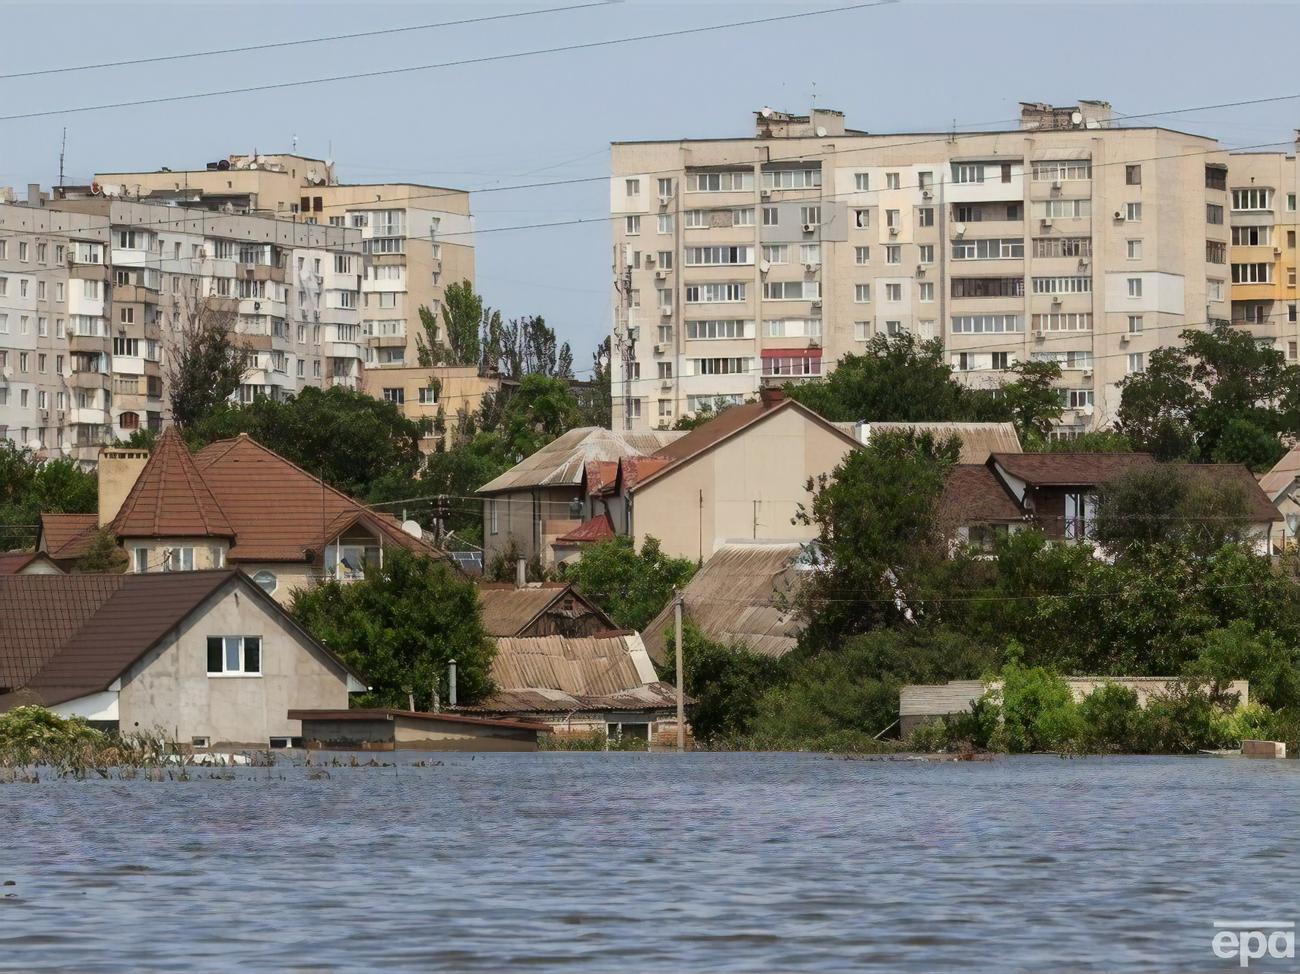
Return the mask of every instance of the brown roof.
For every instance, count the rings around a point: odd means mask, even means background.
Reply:
[[[567,714],[597,711],[620,711],[671,710],[675,708],[675,686],[660,680],[631,689],[604,695],[580,695],[558,690],[539,689],[499,690],[483,703],[462,709],[494,714],[529,714],[544,713]],[[690,705],[695,701],[688,695],[684,695],[684,703]]]
[[[420,553],[438,554],[435,548],[401,530],[394,518],[371,510],[245,435],[211,444],[194,456],[194,464],[235,531],[235,542],[228,555],[230,561],[305,561],[309,553],[318,561],[325,544],[352,525],[360,525],[382,536],[386,542]]]
[[[565,583],[547,583],[519,588],[507,583],[495,584],[479,584],[479,598],[484,628],[493,637],[514,637],[526,630],[537,618],[567,597],[581,603],[584,611],[599,615],[611,630],[617,627],[600,609],[591,603]]]
[[[554,544],[570,544],[598,542],[612,538],[616,535],[610,515],[606,512],[589,520],[578,527],[555,539]]]
[[[491,676],[495,684],[503,690],[539,689],[562,691],[578,695],[607,695],[633,689],[655,681],[657,677],[639,636],[632,633],[597,637],[562,637],[500,638],[496,640],[497,650],[491,665]]]
[[[1032,486],[1086,486],[1104,483],[1134,468],[1155,463],[1154,458],[1145,453],[995,453],[990,456],[990,462],[995,463],[1010,475]]]
[[[792,602],[803,580],[794,564],[805,549],[802,542],[765,543],[739,542],[722,545],[699,569],[682,591],[683,613],[707,638],[729,645],[740,644],[753,652],[778,658],[794,648],[801,626]],[[648,653],[654,661],[664,661],[674,619],[673,605],[669,603],[644,630],[643,639]]]
[[[588,495],[598,494],[613,486],[618,470],[618,461],[595,460],[586,462],[584,474],[585,488]]]
[[[32,551],[10,552],[0,553],[0,575],[13,575],[18,574],[38,559],[43,560],[52,564],[51,560],[44,553]]]
[[[733,406],[726,409],[715,418],[665,446],[653,454],[654,458],[670,461],[658,469],[641,476],[635,486],[641,487],[663,476],[668,471],[704,453],[751,426],[783,410],[796,410],[814,422],[858,448],[862,444],[852,436],[796,400],[783,398],[770,402],[761,401]]]
[[[233,538],[236,532],[199,471],[175,426],[164,431],[145,466],[137,478],[113,523],[114,532],[118,538],[195,537]]]
[[[1218,464],[1170,464],[1196,478],[1213,481],[1222,486],[1235,485],[1241,489],[1245,499],[1250,523],[1269,523],[1282,520],[1282,516],[1249,469],[1243,464],[1230,463]]]
[[[650,477],[674,461],[665,457],[653,456],[651,457],[628,457],[619,461],[618,473],[623,489],[628,490],[634,489],[638,483]]]
[[[98,514],[40,514],[40,533],[43,549],[52,559],[63,560],[79,558],[88,551],[98,529]]]
[[[27,688],[48,706],[106,690],[120,675],[177,627],[219,589],[230,584],[241,585],[250,596],[261,601],[307,639],[311,639],[281,608],[240,570],[228,570],[143,574],[100,574],[9,576],[0,578],[0,686],[13,690]],[[317,644],[318,648],[352,676],[358,676]]]
[[[959,464],[951,470],[938,504],[938,519],[947,530],[962,525],[997,522],[1009,522],[1022,520],[1026,514],[1000,478],[987,464]]]

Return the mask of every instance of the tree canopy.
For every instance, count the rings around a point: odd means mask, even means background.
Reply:
[[[1300,366],[1287,363],[1281,352],[1257,342],[1250,333],[1220,322],[1207,330],[1188,329],[1181,333],[1182,345],[1153,350],[1145,370],[1123,380],[1117,428],[1139,449],[1161,458],[1244,463],[1257,471],[1269,469],[1285,451],[1280,436],[1300,434]]]
[[[17,446],[7,439],[0,438],[0,551],[31,546],[35,538],[35,527],[42,513],[94,513],[97,509],[97,481],[95,475],[81,469],[76,462],[68,459],[40,461],[31,450]]]
[[[447,666],[453,658],[457,664],[458,703],[478,701],[491,690],[490,665],[495,647],[483,627],[476,585],[445,562],[394,549],[385,550],[382,567],[368,566],[364,580],[343,584],[332,580],[294,595],[291,614],[313,635],[365,677],[371,689],[355,699],[358,706],[406,708],[412,694],[417,708],[431,709],[435,692],[445,704],[447,697]]]
[[[647,538],[638,552],[631,537],[623,535],[585,547],[581,561],[564,567],[561,577],[574,585],[577,590],[604,610],[620,627],[639,630],[645,627],[671,600],[674,589],[686,585],[698,567],[691,560],[664,555],[656,538]]]

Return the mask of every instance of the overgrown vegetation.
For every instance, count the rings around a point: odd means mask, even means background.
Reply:
[[[0,781],[35,781],[42,771],[61,777],[131,777],[142,772],[160,774],[163,767],[182,766],[187,756],[160,733],[105,733],[93,728],[82,718],[60,716],[43,707],[26,704],[0,715]]]
[[[560,576],[606,612],[619,627],[638,630],[644,628],[671,599],[674,588],[683,586],[690,580],[697,566],[688,559],[670,557],[662,552],[657,539],[647,538],[638,552],[635,548],[633,539],[627,536],[619,536],[587,547],[581,560],[564,568]]]
[[[94,474],[84,471],[70,459],[40,460],[33,451],[0,436],[0,551],[33,547],[36,534],[35,528],[42,513],[94,513],[97,509],[97,482]]]

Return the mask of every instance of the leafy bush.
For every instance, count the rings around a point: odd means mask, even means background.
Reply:
[[[697,740],[706,744],[742,736],[750,731],[761,697],[766,691],[784,681],[787,670],[780,660],[754,653],[740,646],[728,646],[709,640],[688,620],[683,626],[684,691],[694,700],[690,716],[692,732]],[[660,679],[670,683],[676,680],[674,639],[670,633],[666,663],[658,667]]]
[[[1069,687],[1059,675],[1041,667],[1025,667],[1013,662],[1004,666],[1001,675],[1002,686],[995,695],[1000,705],[1003,718],[999,736],[1006,749],[1014,754],[1069,749],[1081,739],[1082,724]]]
[[[1284,643],[1269,632],[1257,632],[1249,621],[1239,618],[1224,628],[1214,630],[1206,636],[1205,647],[1198,658],[1186,668],[1188,675],[1225,683],[1238,679],[1249,680],[1251,699],[1275,709],[1300,705],[1300,657],[1295,646]]]
[[[1154,694],[1149,698],[1144,716],[1151,750],[1157,753],[1194,753],[1198,750],[1226,747],[1233,743],[1226,737],[1223,717],[1236,709],[1238,695],[1224,691],[1222,687],[1211,682],[1184,678],[1164,692]]]
[[[1090,753],[1138,753],[1147,749],[1146,726],[1136,690],[1117,684],[1107,683],[1093,691],[1078,704],[1078,714],[1082,727],[1081,748]]]
[[[641,630],[671,601],[674,588],[684,586],[694,574],[696,564],[688,559],[667,556],[661,550],[658,540],[647,537],[638,553],[631,537],[622,535],[587,547],[580,561],[564,567],[561,578],[572,583],[579,592],[602,608],[621,628]]]

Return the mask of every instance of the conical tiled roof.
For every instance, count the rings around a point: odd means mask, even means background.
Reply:
[[[116,537],[235,537],[235,532],[220,505],[205,482],[181,437],[174,427],[169,427],[162,435],[112,524]]]

